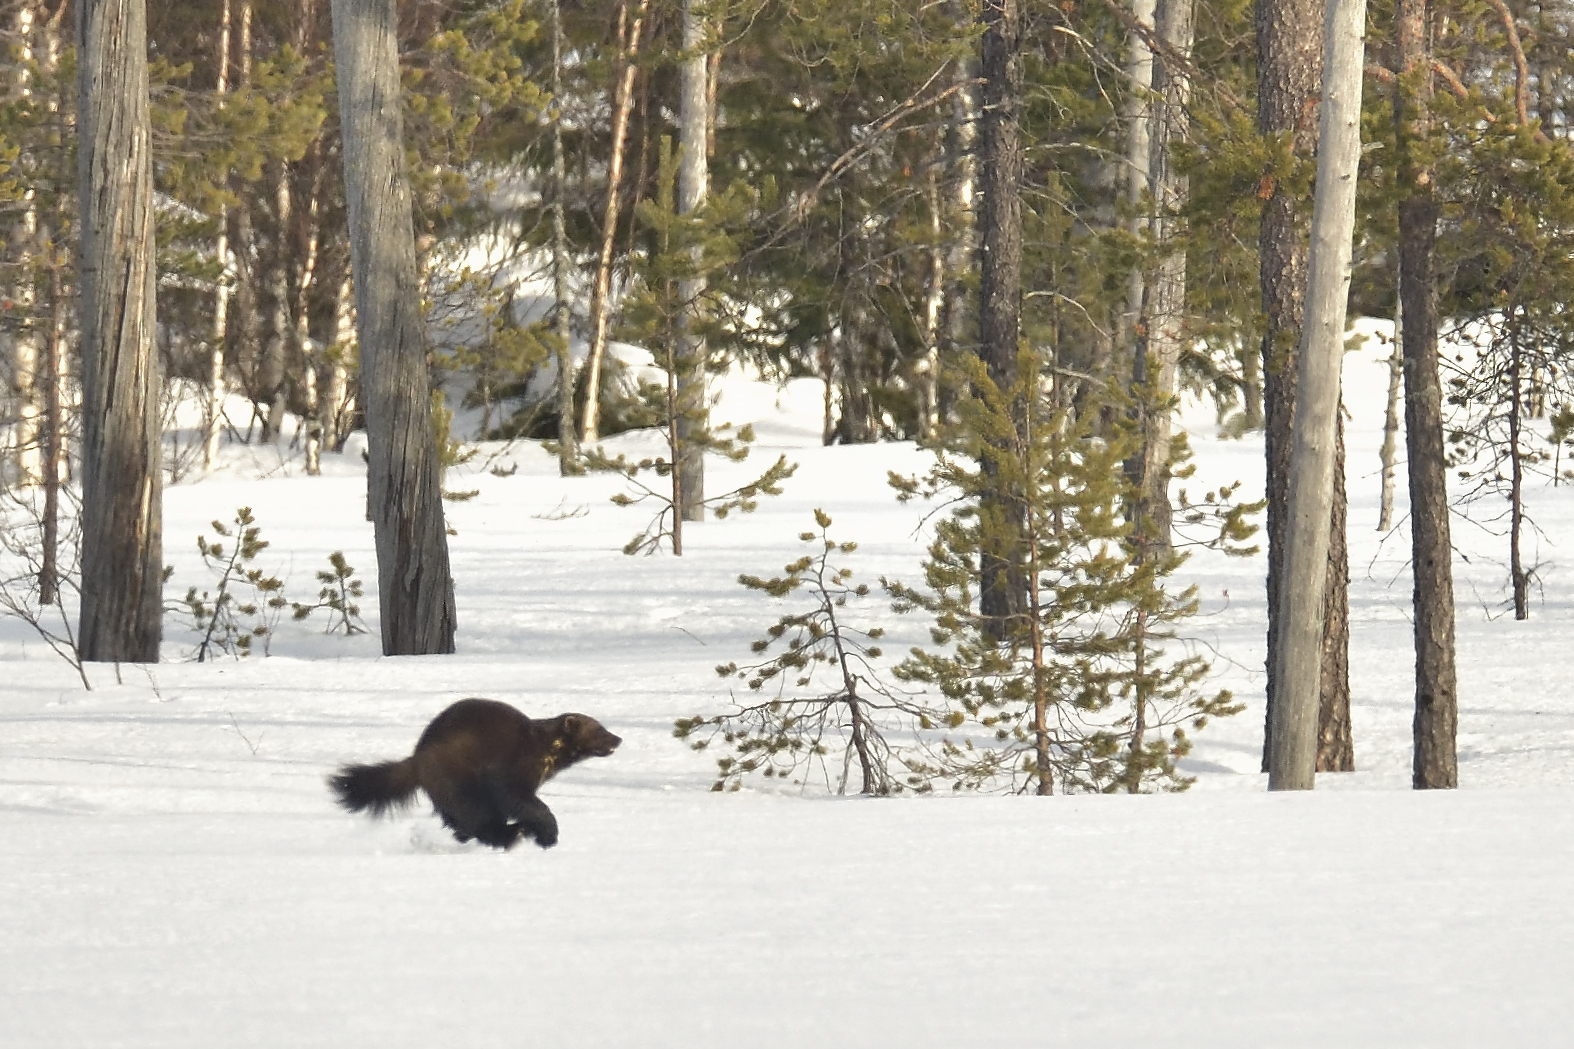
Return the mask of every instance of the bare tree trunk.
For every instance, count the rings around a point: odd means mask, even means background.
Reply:
[[[611,275],[621,192],[624,147],[632,107],[634,79],[644,20],[650,0],[640,0],[630,24],[628,7],[630,0],[623,0],[619,10],[620,28],[618,62],[614,74],[614,93],[612,111],[612,135],[606,203],[603,215],[601,250],[592,291],[590,311],[591,338],[587,363],[587,389],[581,425],[581,440],[587,444],[599,439],[599,402],[601,369],[608,336]]]
[[[560,476],[571,476],[582,472],[574,408],[574,369],[571,348],[571,310],[568,287],[569,264],[565,209],[567,182],[562,127],[563,90],[562,86],[563,36],[561,21],[561,0],[552,0],[551,6],[553,59],[552,72],[552,271],[554,295],[554,328],[556,337],[558,438]]]
[[[1417,789],[1457,787],[1456,748],[1457,708],[1451,546],[1437,346],[1438,323],[1435,266],[1438,211],[1429,156],[1431,123],[1431,5],[1425,0],[1398,0],[1396,11],[1397,72],[1401,73],[1394,106],[1398,143],[1400,293],[1404,310],[1405,417],[1411,509],[1414,628],[1416,663],[1413,784]]]
[[[976,149],[979,113],[978,64],[975,56],[967,55],[958,60],[953,85],[958,89],[953,101],[952,121],[946,137],[946,161],[948,172],[949,242],[946,249],[941,351],[942,373],[937,395],[936,413],[942,421],[949,416],[957,394],[944,380],[944,361],[953,360],[971,341],[969,322],[970,291],[965,278],[975,265],[977,244],[975,206],[977,187]],[[952,0],[953,16],[960,30],[967,28],[967,4]]]
[[[58,598],[59,571],[58,562],[59,494],[64,472],[65,423],[62,400],[65,328],[65,293],[61,279],[61,265],[59,259],[51,259],[49,269],[50,326],[45,343],[44,363],[46,379],[42,440],[44,452],[44,505],[41,526],[41,546],[39,580],[39,599],[41,604],[53,604]]]
[[[1259,243],[1260,277],[1266,322],[1262,349],[1268,544],[1267,603],[1268,676],[1262,770],[1269,771],[1269,745],[1276,701],[1273,671],[1280,642],[1279,606],[1286,551],[1286,512],[1296,393],[1297,349],[1301,331],[1309,245],[1306,236],[1307,212],[1299,199],[1286,190],[1282,172],[1268,172],[1265,187],[1271,191],[1263,206]],[[1296,158],[1313,157],[1317,142],[1316,108],[1306,104],[1318,94],[1321,74],[1323,5],[1316,0],[1258,0],[1256,11],[1259,129],[1266,138],[1285,139]],[[1348,657],[1348,616],[1344,601],[1348,571],[1342,532],[1346,502],[1341,461],[1335,475],[1334,511],[1330,518],[1328,606],[1324,627],[1324,649],[1329,667],[1344,665]],[[1348,724],[1347,673],[1325,674],[1321,707]]]
[[[980,355],[995,386],[1007,397],[1017,384],[1020,333],[1022,244],[1021,194],[1023,155],[1019,120],[1022,93],[1021,22],[1018,0],[984,0],[981,74],[984,82],[980,145],[981,234],[980,325]],[[979,606],[989,636],[999,640],[1009,633],[1009,624],[1027,610],[1020,552],[982,555]],[[1027,533],[1019,494],[1004,490],[994,459],[985,457],[982,467],[996,493],[984,496],[982,502],[993,503],[1019,536]],[[1018,399],[1010,410],[1020,429],[1023,407]]]
[[[153,182],[144,0],[78,0],[76,33],[79,101],[80,261],[83,374],[83,450],[82,571],[79,646],[85,661],[157,662],[162,618],[160,382],[156,349]]]
[[[310,294],[315,280],[320,246],[319,222],[322,163],[313,146],[306,159],[311,165],[310,189],[304,212],[305,251],[301,266],[295,305],[294,345],[301,365],[301,378],[305,403],[305,412],[302,422],[306,429],[304,445],[305,468],[308,475],[319,475],[323,425],[318,385],[318,354],[313,351],[310,335]]]
[[[1524,406],[1521,338],[1516,317],[1511,315],[1508,320],[1508,333],[1510,341],[1510,364],[1508,377],[1510,390],[1509,433],[1509,453],[1511,470],[1510,493],[1510,552],[1511,582],[1515,619],[1520,622],[1529,618],[1529,577],[1523,566],[1521,555],[1521,540],[1524,518],[1522,494],[1523,490],[1523,462],[1521,450],[1521,422]]]
[[[288,269],[291,254],[289,242],[292,223],[292,205],[288,163],[280,159],[274,166],[275,231],[273,256],[269,270],[269,295],[271,299],[269,335],[263,349],[259,385],[264,413],[263,441],[276,442],[280,437],[285,417],[285,376],[287,349],[291,334]]]
[[[1274,668],[1277,705],[1270,744],[1270,789],[1312,789],[1315,779],[1323,654],[1324,602],[1328,568],[1328,524],[1332,510],[1342,361],[1354,225],[1356,176],[1360,153],[1360,110],[1364,52],[1365,0],[1335,0],[1327,9],[1317,177],[1305,318],[1299,351],[1295,436],[1288,493],[1286,577],[1280,597],[1281,644]]]
[[[1380,449],[1381,483],[1379,531],[1387,532],[1392,526],[1396,470],[1396,447],[1400,420],[1399,411],[1399,398],[1403,374],[1403,357],[1402,348],[1403,316],[1402,303],[1396,303],[1393,346],[1389,361],[1389,383],[1387,395],[1382,445]]]
[[[330,372],[325,404],[323,410],[324,446],[335,452],[341,451],[350,429],[348,416],[351,397],[348,362],[356,352],[355,320],[353,305],[353,282],[347,275],[336,292],[333,348],[330,357]]]
[[[221,207],[218,219],[218,233],[215,245],[215,253],[219,271],[215,289],[214,310],[210,332],[208,401],[206,413],[203,464],[205,471],[213,468],[218,453],[223,423],[225,356],[229,299],[229,287],[226,281],[228,265],[228,209]],[[218,51],[218,67],[215,91],[218,106],[222,109],[227,89],[231,39],[232,11],[231,0],[224,0],[222,7]]]
[[[1188,191],[1187,178],[1176,171],[1173,160],[1176,146],[1188,137],[1189,76],[1162,57],[1150,60],[1153,76],[1152,136],[1148,172],[1152,189],[1152,228],[1161,256],[1150,286],[1146,288],[1141,334],[1137,340],[1134,378],[1141,389],[1143,438],[1137,475],[1140,525],[1147,549],[1167,556],[1173,550],[1171,505],[1169,500],[1171,416],[1183,335],[1186,282],[1185,247],[1176,247],[1178,212],[1184,206]],[[1160,0],[1155,10],[1156,35],[1183,58],[1189,57],[1193,39],[1193,0]]]
[[[701,330],[706,280],[700,272],[679,283],[678,294],[683,307],[683,334],[678,347],[676,457],[681,478],[682,505],[674,510],[686,521],[704,521],[705,506],[704,438],[709,430],[709,413],[706,341]],[[679,169],[677,175],[677,212],[690,217],[704,206],[708,195],[708,140],[709,134],[708,35],[704,18],[696,8],[697,0],[684,0],[682,37],[684,54],[681,76]],[[700,247],[692,249],[696,269],[704,265]]]
[[[38,243],[38,208],[32,187],[23,192],[20,212],[10,237],[14,252],[10,261],[16,277],[9,290],[10,309],[18,324],[12,336],[12,389],[15,407],[15,481],[20,486],[34,486],[42,479],[40,446],[39,362],[41,342],[37,313],[36,275],[34,271],[35,254]],[[14,95],[26,98],[32,95],[30,64],[33,54],[33,36],[36,28],[35,13],[30,3],[22,3],[14,11],[11,29],[19,51],[9,87]]]
[[[403,146],[395,0],[333,0],[332,7],[352,263],[369,451],[369,500],[376,539],[382,638],[384,655],[452,653],[456,622],[426,360],[427,349],[413,227],[412,201]]]
[[[939,168],[943,158],[943,149],[937,149],[937,154],[929,165],[925,191],[930,220],[930,266],[925,298],[923,333],[925,352],[917,368],[917,436],[922,440],[929,440],[935,436],[940,424],[939,391],[942,322],[947,276],[945,264],[944,219],[939,183]]]
[[[234,333],[235,361],[247,395],[257,396],[259,374],[258,303],[258,262],[250,196],[242,192],[236,202],[234,252],[236,266],[231,327]],[[238,85],[243,88],[251,83],[253,0],[241,0],[239,12]],[[250,424],[246,437],[250,440]]]
[[[1154,62],[1152,53],[1143,37],[1135,32],[1128,35],[1128,53],[1126,70],[1132,92],[1126,111],[1127,121],[1126,196],[1131,212],[1129,227],[1134,237],[1140,238],[1149,229],[1149,215],[1143,205],[1143,197],[1151,192],[1152,135],[1154,120]],[[1145,291],[1145,275],[1142,266],[1134,266],[1128,277],[1126,311],[1122,318],[1121,347],[1136,355],[1142,341],[1138,334],[1141,324]],[[1145,26],[1153,27],[1157,0],[1131,0],[1132,16]]]

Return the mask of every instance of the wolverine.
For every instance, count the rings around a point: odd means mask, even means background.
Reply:
[[[549,719],[532,719],[504,702],[470,697],[456,702],[437,715],[421,734],[410,758],[370,765],[346,765],[327,779],[341,806],[352,812],[366,811],[374,817],[408,804],[418,789],[425,791],[442,821],[462,844],[473,839],[500,849],[510,849],[523,837],[533,838],[542,849],[558,842],[557,818],[536,795],[541,785],[555,774],[586,758],[610,756],[622,740],[586,714],[568,713]]]

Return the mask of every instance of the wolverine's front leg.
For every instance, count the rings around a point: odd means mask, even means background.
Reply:
[[[517,825],[521,832],[534,838],[537,844],[543,848],[550,848],[558,842],[558,826],[555,817],[548,807],[536,797],[517,802],[514,813]]]

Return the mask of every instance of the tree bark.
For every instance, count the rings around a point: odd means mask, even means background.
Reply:
[[[9,237],[13,251],[10,261],[15,278],[9,290],[10,310],[18,325],[12,336],[12,386],[14,401],[15,482],[22,487],[38,484],[44,475],[40,452],[40,422],[39,373],[42,342],[38,313],[37,278],[35,260],[39,229],[39,213],[35,192],[30,186],[22,193],[21,210]],[[18,97],[32,96],[31,62],[37,14],[29,2],[17,6],[10,26],[20,60],[12,67],[10,89]]]
[[[969,307],[970,294],[966,278],[977,262],[976,214],[977,178],[976,148],[979,116],[978,61],[972,54],[958,59],[953,84],[958,90],[953,97],[952,118],[946,138],[946,163],[948,171],[949,241],[944,265],[946,277],[942,313],[941,371],[936,401],[936,414],[942,421],[950,416],[957,392],[945,377],[945,362],[954,360],[970,344]],[[952,0],[953,15],[960,31],[965,28],[967,6],[957,0]]]
[[[615,67],[612,112],[612,138],[609,159],[606,204],[603,214],[601,250],[595,275],[590,310],[591,338],[587,361],[586,394],[581,427],[581,440],[587,444],[599,439],[599,404],[602,363],[608,337],[611,275],[621,193],[624,148],[632,107],[634,80],[643,24],[650,0],[639,0],[631,25],[628,16],[628,0],[623,0],[619,10],[620,33],[618,62]]]
[[[79,104],[80,264],[83,373],[83,492],[81,558],[82,571],[79,646],[84,661],[157,662],[162,618],[160,383],[156,350],[153,184],[145,9],[142,0],[78,0],[76,29]]]
[[[268,287],[271,304],[269,315],[269,333],[263,349],[259,382],[260,403],[264,413],[263,441],[277,442],[280,438],[285,416],[285,382],[287,350],[291,335],[288,268],[291,260],[290,237],[292,222],[292,198],[289,180],[289,163],[279,159],[274,166],[273,192],[275,204],[275,231],[271,264],[268,268]]]
[[[404,149],[394,0],[333,0],[332,5],[352,265],[369,458],[369,497],[377,548],[382,640],[384,655],[452,653],[456,620],[431,408],[425,332],[413,229],[412,202]]]
[[[1433,172],[1427,159],[1431,126],[1431,7],[1427,0],[1399,0],[1396,9],[1396,34],[1399,77],[1394,106],[1398,144],[1400,294],[1404,311],[1405,417],[1411,510],[1414,628],[1416,663],[1413,784],[1417,789],[1457,787],[1456,727],[1457,705],[1450,529],[1437,346],[1438,316],[1434,266],[1439,207],[1435,197]]]
[[[206,413],[203,464],[205,472],[213,468],[218,452],[224,419],[223,412],[225,360],[229,298],[229,288],[226,282],[228,267],[228,208],[221,207],[218,219],[218,233],[215,245],[215,255],[219,273],[215,289],[213,313],[210,332],[208,400]],[[219,108],[223,107],[228,84],[232,18],[231,0],[224,0],[221,13],[215,93]]]
[[[1349,291],[1357,170],[1360,153],[1360,109],[1364,54],[1365,0],[1331,0],[1327,9],[1317,177],[1305,318],[1299,350],[1295,432],[1287,508],[1285,584],[1280,593],[1281,644],[1273,671],[1277,706],[1270,745],[1269,789],[1312,789],[1317,760],[1325,589],[1328,573],[1328,524],[1332,513],[1345,320]]]
[[[1145,38],[1133,31],[1128,36],[1127,73],[1132,93],[1126,108],[1127,119],[1126,198],[1131,212],[1128,227],[1134,238],[1140,239],[1149,229],[1149,216],[1143,200],[1151,192],[1152,132],[1154,119],[1153,86],[1154,60]],[[1135,356],[1141,343],[1140,333],[1146,282],[1143,266],[1133,266],[1128,278],[1126,312],[1122,319],[1123,332],[1118,345]],[[1157,0],[1131,0],[1132,15],[1140,23],[1152,29]]]
[[[1259,238],[1260,278],[1266,323],[1262,348],[1268,544],[1267,603],[1267,683],[1262,771],[1269,771],[1269,749],[1275,705],[1273,670],[1279,646],[1279,603],[1284,568],[1287,495],[1296,392],[1297,349],[1301,332],[1308,253],[1306,208],[1285,183],[1284,172],[1271,173],[1271,195],[1264,201]],[[1322,68],[1322,5],[1316,0],[1257,0],[1258,128],[1268,138],[1288,137],[1292,154],[1303,159],[1313,156],[1317,143],[1316,103]],[[1336,469],[1333,513],[1330,518],[1328,597],[1323,643],[1330,667],[1345,665],[1348,657],[1348,617],[1345,603],[1348,569],[1342,532],[1346,503],[1342,457]],[[1325,673],[1320,707],[1337,721],[1348,724],[1348,674]],[[1346,770],[1320,766],[1321,771]]]
[[[551,0],[552,60],[552,275],[554,295],[553,323],[556,339],[558,439],[560,477],[582,474],[574,408],[574,369],[571,348],[571,310],[568,287],[569,255],[565,215],[567,183],[562,127],[563,90],[562,86],[563,34],[561,19],[561,0]]]
[[[704,520],[704,447],[702,442],[709,429],[709,418],[706,341],[699,329],[707,280],[697,272],[692,278],[679,282],[678,295],[683,307],[683,332],[677,357],[677,460],[680,477],[681,507],[674,508],[686,522]],[[709,110],[707,34],[705,20],[696,8],[697,0],[684,0],[682,20],[683,63],[681,73],[679,169],[677,175],[677,212],[690,217],[705,204],[708,194],[708,164]],[[701,248],[692,249],[695,267],[702,266]]]
[[[1020,336],[1022,245],[1021,196],[1023,161],[1020,122],[1023,71],[1021,54],[1022,28],[1018,0],[985,0],[982,10],[982,114],[980,140],[979,187],[981,191],[980,334],[979,354],[991,380],[1003,396],[1010,396],[1019,379],[1017,360]],[[1020,551],[982,555],[979,606],[989,636],[1001,640],[1010,630],[1009,624],[1027,610]],[[1025,535],[1025,519],[1018,494],[1000,490],[999,470],[987,456],[981,466],[997,490],[982,499],[1019,536]],[[1020,429],[1022,404],[1012,403],[1011,412]]]
[[[1151,227],[1161,255],[1150,285],[1146,287],[1133,376],[1142,396],[1143,439],[1137,473],[1139,525],[1146,548],[1167,555],[1173,551],[1171,508],[1168,493],[1170,477],[1169,448],[1172,434],[1171,409],[1182,345],[1186,283],[1186,249],[1175,244],[1179,226],[1177,212],[1184,206],[1188,190],[1187,178],[1175,171],[1173,156],[1176,145],[1187,137],[1190,86],[1188,73],[1161,57],[1149,59],[1153,78],[1150,155],[1147,171],[1152,191]],[[1193,37],[1193,0],[1159,0],[1154,16],[1157,36],[1182,57],[1190,56]]]
[[[1396,305],[1395,313],[1393,346],[1389,361],[1389,377],[1382,444],[1380,450],[1381,491],[1378,530],[1385,532],[1392,528],[1395,486],[1397,438],[1399,429],[1399,398],[1403,375],[1403,355],[1402,351],[1403,315],[1402,306]]]

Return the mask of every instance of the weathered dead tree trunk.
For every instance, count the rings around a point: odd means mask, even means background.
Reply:
[[[144,0],[78,0],[77,15],[81,315],[83,370],[83,436],[80,649],[84,661],[157,662],[161,636],[162,600],[160,379],[156,351],[153,179]]]
[[[1280,642],[1279,604],[1284,570],[1287,495],[1297,379],[1297,350],[1301,331],[1309,245],[1305,202],[1286,186],[1291,171],[1276,168],[1265,173],[1264,188],[1269,194],[1263,205],[1259,239],[1260,279],[1266,323],[1262,348],[1268,544],[1267,603],[1268,678],[1261,771],[1269,770],[1269,745],[1276,701],[1272,670]],[[1306,104],[1318,96],[1321,73],[1323,4],[1316,0],[1257,0],[1258,129],[1281,149],[1283,163],[1306,163],[1314,155],[1317,143],[1316,107]],[[1329,713],[1332,738],[1346,740],[1319,757],[1319,771],[1344,771],[1353,768],[1353,748],[1343,727],[1349,725],[1347,584],[1348,570],[1343,533],[1346,503],[1342,456],[1336,465],[1334,503],[1330,526],[1321,708]]]
[[[1355,214],[1356,176],[1360,153],[1360,113],[1366,0],[1333,0],[1328,4],[1323,35],[1325,53],[1320,115],[1319,151],[1306,307],[1299,352],[1294,444],[1286,513],[1286,575],[1280,598],[1281,645],[1273,668],[1276,707],[1270,746],[1269,789],[1312,789],[1317,763],[1329,533],[1337,458],[1341,374]]]
[[[456,620],[431,408],[426,341],[413,227],[412,200],[403,145],[395,0],[332,0],[332,12],[363,398],[367,422],[369,500],[376,540],[382,639],[384,655],[452,653]]]
[[[213,314],[210,331],[208,399],[206,410],[203,464],[205,471],[213,468],[218,453],[224,418],[223,409],[228,310],[230,294],[227,278],[229,248],[228,239],[228,208],[220,207],[215,252],[219,273],[214,293]],[[232,17],[231,0],[224,0],[221,13],[215,93],[218,107],[222,109],[228,86]]]

